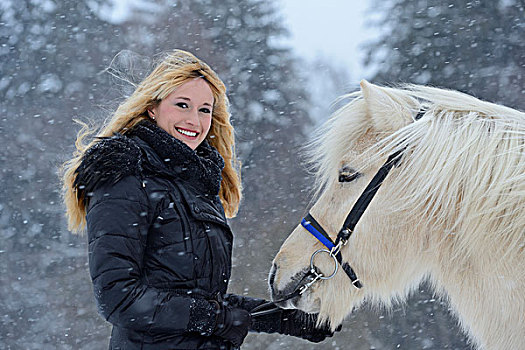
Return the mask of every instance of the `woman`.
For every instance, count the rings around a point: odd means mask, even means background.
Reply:
[[[77,232],[87,228],[89,244],[89,267],[99,311],[113,326],[109,349],[229,349],[240,346],[248,331],[288,334],[319,342],[332,334],[327,328],[316,329],[316,315],[309,315],[297,310],[283,310],[260,317],[252,317],[249,312],[266,301],[226,294],[231,268],[232,234],[225,217],[235,217],[241,197],[241,185],[235,153],[233,129],[230,123],[225,86],[214,71],[198,58],[184,51],[174,51],[165,58],[117,110],[91,143],[84,145],[83,138],[92,132],[86,127],[78,134],[76,156],[64,165],[64,196],[70,229]]]

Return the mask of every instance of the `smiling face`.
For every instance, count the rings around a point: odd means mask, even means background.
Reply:
[[[179,86],[156,106],[148,110],[148,115],[158,123],[156,124],[174,137],[183,142],[194,150],[199,146],[206,137],[210,129],[211,124],[214,99],[212,91],[207,82],[203,78],[198,78],[189,81]]]

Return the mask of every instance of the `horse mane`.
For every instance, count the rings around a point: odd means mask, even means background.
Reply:
[[[380,88],[397,106],[392,106],[392,114],[384,118],[399,118],[401,108],[415,116],[412,123],[391,132],[376,129],[370,118],[366,100],[360,91],[342,97],[351,101],[339,109],[319,131],[318,136],[307,146],[307,153],[316,176],[315,187],[317,196],[337,180],[337,171],[345,159],[359,157],[363,164],[374,164],[397,150],[404,149],[401,165],[386,178],[391,186],[385,186],[380,191],[389,191],[386,195],[394,201],[391,212],[409,211],[418,220],[418,224],[441,229],[445,236],[454,236],[457,258],[467,258],[472,254],[477,254],[487,247],[491,247],[491,254],[501,254],[502,258],[511,251],[524,251],[525,219],[525,113],[506,107],[483,101],[460,92],[418,85],[407,85],[397,88]],[[363,137],[373,138],[373,146],[360,153],[355,154]],[[414,120],[419,111],[425,112],[421,119]]]

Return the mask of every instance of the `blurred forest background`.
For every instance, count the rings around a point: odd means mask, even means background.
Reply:
[[[281,243],[308,209],[311,179],[298,152],[320,120],[324,120],[335,97],[356,88],[349,78],[353,73],[321,61],[310,62],[295,56],[292,49],[282,44],[287,32],[277,0],[129,0],[124,12],[115,17],[116,0],[0,0],[0,200],[0,349],[106,349],[110,326],[97,314],[88,274],[85,237],[74,236],[67,231],[56,169],[71,155],[78,126],[73,119],[102,121],[130,91],[104,71],[118,52],[127,49],[149,58],[176,47],[192,51],[216,69],[228,87],[240,156],[243,163],[244,200],[239,216],[230,222],[236,234],[233,277],[230,286],[231,292],[267,298],[267,275],[270,264]],[[525,110],[525,5],[523,0],[372,0],[370,9],[382,34],[362,48],[367,54],[365,65],[375,73],[362,77],[376,83],[422,83],[461,90],[477,97]],[[389,312],[362,307],[347,318],[340,333],[320,345],[274,335],[249,335],[242,349],[470,349],[444,301],[436,300],[424,284],[408,303]],[[332,33],[346,38],[353,33]]]

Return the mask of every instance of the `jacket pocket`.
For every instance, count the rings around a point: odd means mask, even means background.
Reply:
[[[160,211],[159,215],[155,218],[149,235],[148,236],[148,242],[151,247],[160,247],[171,244],[184,242],[187,235],[185,225],[179,212],[174,204],[170,202],[170,206]]]

